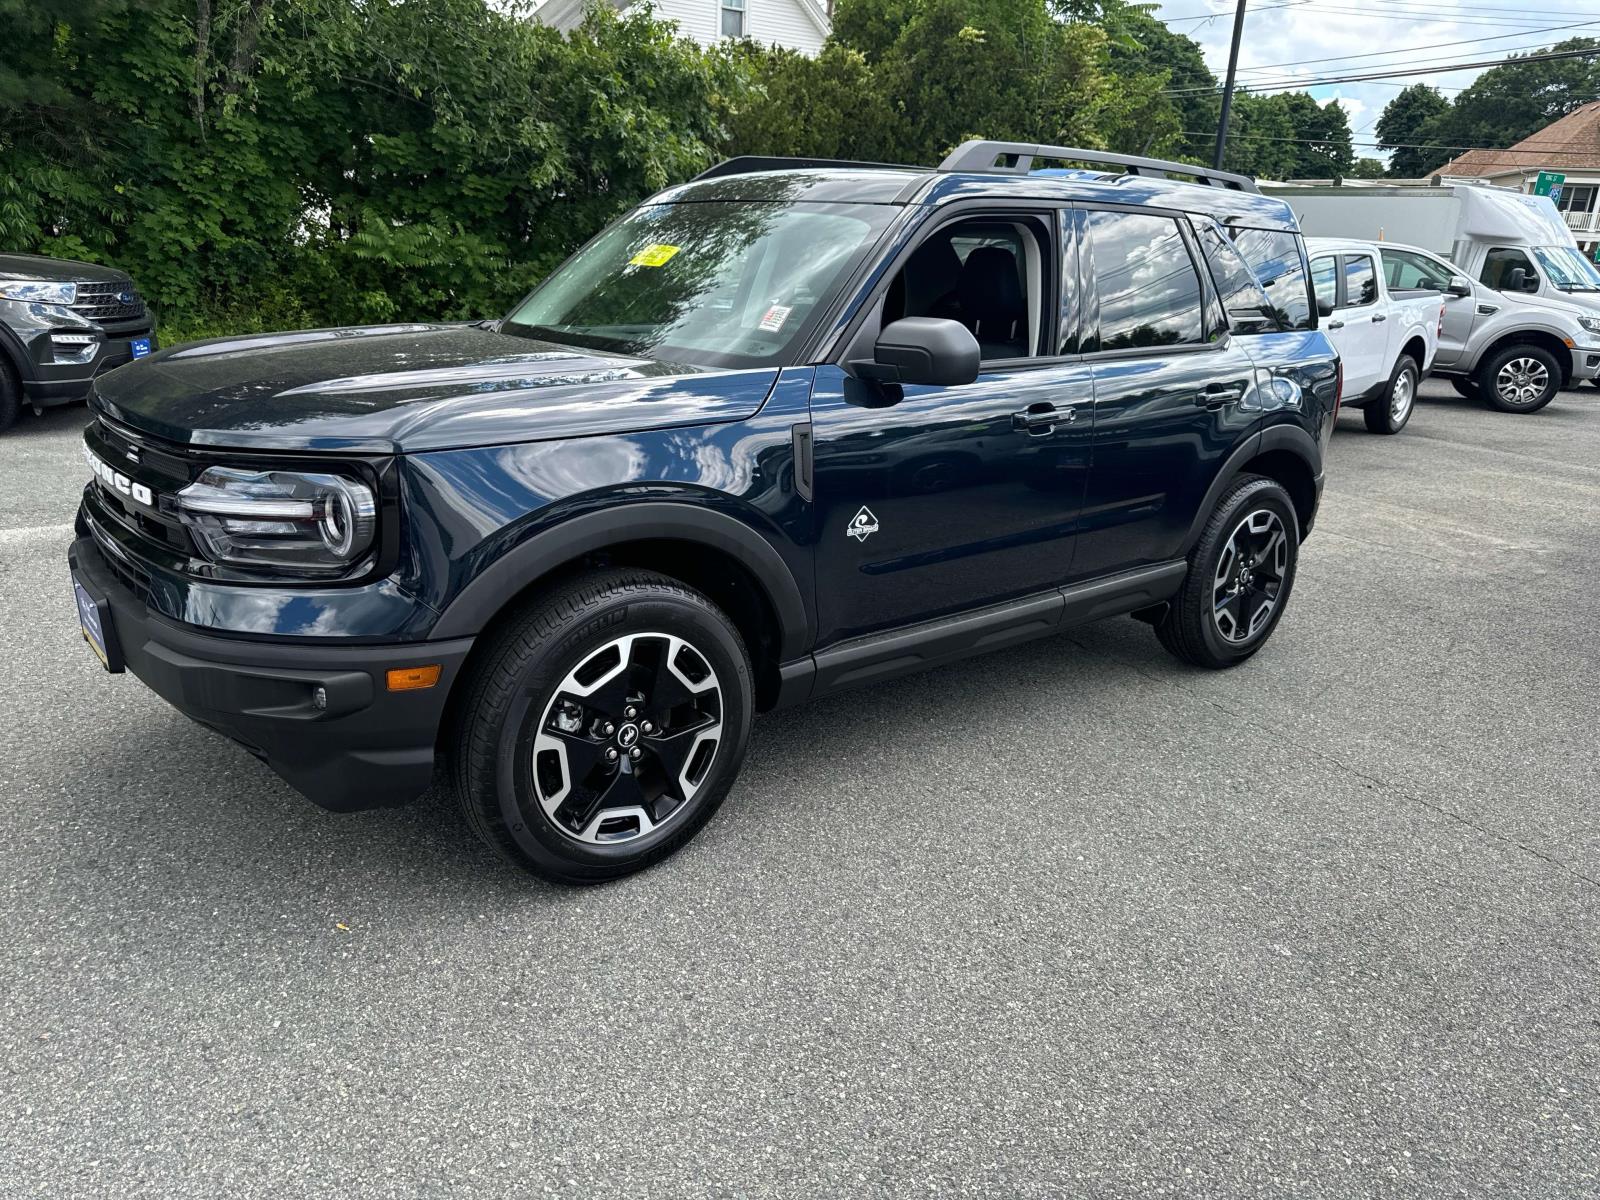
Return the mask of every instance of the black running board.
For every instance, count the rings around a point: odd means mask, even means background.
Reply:
[[[1111,576],[840,643],[800,660],[782,664],[779,705],[787,705],[933,668],[979,654],[1050,635],[1062,629],[1150,607],[1170,598],[1181,588],[1188,566],[1182,560],[1143,567]]]

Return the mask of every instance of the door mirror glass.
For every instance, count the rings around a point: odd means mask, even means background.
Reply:
[[[1459,276],[1454,276],[1451,280],[1446,289],[1449,294],[1463,298],[1471,296],[1473,291],[1471,284],[1465,279]]]
[[[891,322],[883,328],[875,344],[872,376],[885,382],[939,386],[958,386],[973,382],[979,374],[980,346],[974,335],[961,322],[947,318],[924,317],[906,317]]]

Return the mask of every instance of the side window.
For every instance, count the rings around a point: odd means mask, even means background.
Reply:
[[[1448,287],[1452,277],[1450,272],[1431,260],[1417,254],[1401,251],[1382,250],[1381,255],[1384,265],[1386,279],[1391,289],[1430,289],[1442,291]]]
[[[1352,254],[1343,256],[1343,265],[1345,284],[1345,307],[1359,307],[1375,304],[1378,296],[1378,288],[1374,263],[1369,255]]]
[[[1509,275],[1512,270],[1520,267],[1526,272],[1528,280],[1537,278],[1532,262],[1522,250],[1514,248],[1494,248],[1488,252],[1480,278],[1481,282],[1496,290],[1507,290],[1509,286]]]
[[[1303,261],[1301,239],[1290,232],[1252,229],[1232,229],[1233,243],[1262,286],[1281,326],[1287,330],[1306,330],[1314,327],[1310,297]]]
[[[1193,260],[1174,218],[1129,212],[1091,211],[1087,213],[1093,277],[1099,296],[1099,336],[1090,335],[1088,351],[1204,343],[1203,288]]]
[[[1043,220],[1034,218],[977,218],[957,222],[934,231],[912,254],[890,285],[884,301],[883,323],[907,316],[929,316],[961,321],[979,341],[983,361],[1025,358],[1035,353],[1035,331],[1039,329],[1050,238]]]
[[[1226,311],[1230,327],[1236,332],[1246,334],[1278,331],[1280,327],[1268,298],[1236,249],[1212,220],[1196,220],[1198,239]]]
[[[1338,284],[1337,265],[1333,256],[1323,256],[1311,259],[1311,275],[1315,296],[1319,309],[1332,310],[1338,306]]]

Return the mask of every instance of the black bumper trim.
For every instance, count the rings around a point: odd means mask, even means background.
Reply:
[[[432,779],[439,728],[449,693],[473,645],[473,638],[395,645],[275,644],[196,633],[152,613],[111,571],[92,539],[84,537],[74,542],[67,555],[75,578],[106,607],[127,669],[180,712],[242,745],[320,807],[338,812],[403,805],[424,792]],[[432,689],[390,693],[383,678],[389,669],[433,663],[442,665],[441,681]],[[316,708],[312,698],[319,687],[327,693],[326,709]]]

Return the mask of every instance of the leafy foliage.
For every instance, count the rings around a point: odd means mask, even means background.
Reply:
[[[498,314],[593,233],[644,196],[733,152],[933,163],[968,136],[1047,141],[1208,160],[1217,107],[1215,84],[1195,44],[1158,23],[1141,0],[837,0],[833,37],[816,58],[747,43],[701,48],[641,7],[621,16],[597,3],[580,29],[566,36],[527,19],[521,0],[0,0],[0,245],[121,265],[156,304],[164,339],[307,325]],[[1329,173],[1353,161],[1341,112],[1311,99],[1240,96],[1229,166],[1262,174]]]

